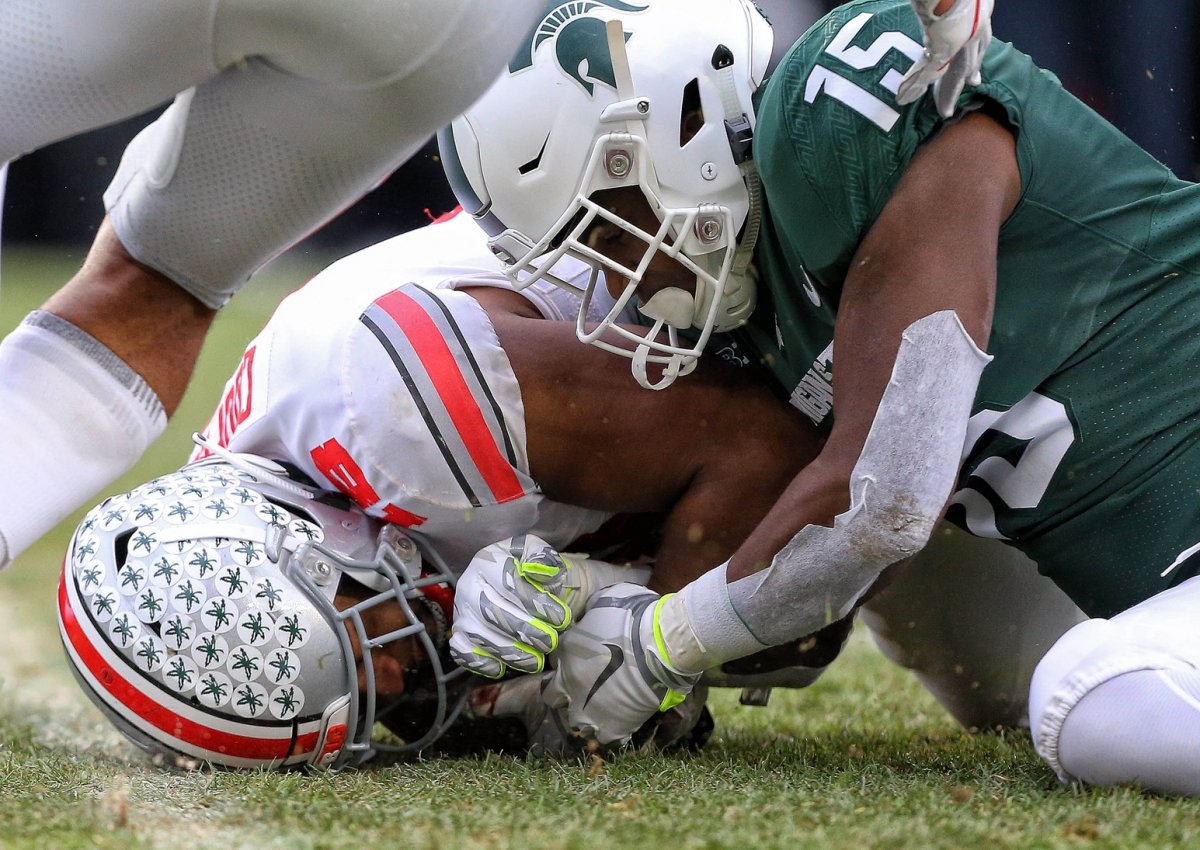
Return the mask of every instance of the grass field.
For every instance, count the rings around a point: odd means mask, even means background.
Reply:
[[[776,692],[767,708],[741,708],[731,693],[715,695],[716,735],[702,754],[682,757],[636,756],[601,764],[545,763],[505,757],[430,761],[337,774],[286,775],[167,772],[134,755],[78,691],[63,661],[54,620],[52,591],[72,521],[19,560],[0,580],[0,848],[277,848],[376,847],[549,850],[592,847],[751,848],[1115,848],[1195,847],[1200,844],[1200,802],[1154,797],[1134,791],[1062,788],[1033,752],[1026,735],[969,735],[959,730],[908,674],[886,663],[861,634],[827,676],[806,692]],[[179,464],[245,343],[287,289],[309,276],[315,260],[274,269],[223,312],[205,351],[196,379],[174,425],[124,483],[131,485]],[[75,259],[7,251],[4,256],[0,325],[6,331],[72,272]]]

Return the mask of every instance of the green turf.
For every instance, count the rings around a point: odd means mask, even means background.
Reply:
[[[1194,847],[1200,844],[1200,803],[1126,791],[1061,788],[1033,752],[1026,735],[968,735],[958,730],[908,674],[886,663],[860,634],[827,677],[805,692],[775,692],[768,708],[742,708],[728,692],[712,697],[719,728],[708,748],[699,756],[636,756],[606,763],[542,763],[504,757],[426,761],[339,774],[277,775],[165,771],[135,755],[78,692],[62,660],[51,597],[70,522],[24,556],[0,583],[0,848],[276,848],[375,847],[548,850],[597,847],[762,848],[1141,848]],[[275,271],[238,297],[219,319],[176,423],[124,483],[131,485],[177,465],[189,450],[188,434],[206,420],[217,393],[248,340],[289,286],[307,278],[312,261]],[[6,252],[0,289],[0,328],[6,330],[74,270],[70,259]]]

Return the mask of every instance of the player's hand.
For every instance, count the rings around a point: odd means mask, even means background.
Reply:
[[[473,688],[468,698],[467,709],[470,717],[494,719],[512,718],[517,720],[524,726],[527,736],[526,745],[528,754],[538,757],[547,756],[559,757],[585,754],[587,746],[587,738],[571,730],[567,722],[565,709],[551,707],[544,698],[544,693],[554,673],[548,670],[539,676],[523,676],[493,683],[482,684]]]
[[[543,696],[553,708],[566,708],[569,728],[604,745],[624,745],[649,718],[680,703],[700,678],[677,670],[670,662],[657,624],[663,598],[639,585],[624,582],[601,590],[591,596],[586,613],[563,637],[555,657],[557,668]]]
[[[947,118],[952,116],[958,98],[966,84],[978,85],[981,80],[980,67],[992,34],[990,20],[995,0],[956,0],[944,14],[937,16],[933,11],[940,0],[909,0],[922,25],[925,49],[923,54],[903,78],[897,91],[897,102],[903,105],[914,102],[924,94],[929,85],[933,85],[935,103],[940,114]]]
[[[474,719],[492,720],[515,719],[524,727],[526,734],[526,752],[535,757],[585,757],[593,751],[588,737],[572,730],[568,724],[566,708],[556,708],[547,704],[544,694],[554,674],[552,670],[539,675],[516,677],[497,682],[479,684],[471,690],[467,704],[468,716]],[[707,688],[699,686],[681,703],[667,711],[654,715],[633,737],[638,750],[663,752],[700,749],[707,741],[713,728],[711,715],[706,708]]]
[[[545,654],[554,651],[559,641],[559,631],[571,625],[573,613],[566,598],[576,594],[567,579],[572,567],[553,547],[534,535],[520,535],[494,543],[478,552],[456,584],[453,630],[449,643],[451,654],[460,666],[489,678],[499,678],[510,668],[527,673],[538,673],[544,669]]]

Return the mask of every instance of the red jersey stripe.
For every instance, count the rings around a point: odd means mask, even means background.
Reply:
[[[454,355],[436,324],[416,301],[399,290],[395,290],[375,301],[393,320],[408,339],[434,385],[441,400],[473,462],[498,502],[505,502],[521,498],[525,493],[512,467],[500,451],[479,407],[464,378]]]

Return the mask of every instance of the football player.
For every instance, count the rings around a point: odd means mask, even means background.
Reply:
[[[1196,670],[1200,510],[1191,495],[1200,472],[1195,290],[1200,272],[1200,187],[1178,179],[1009,45],[991,42],[977,83],[967,82],[947,121],[931,96],[900,103],[900,80],[925,53],[910,7],[899,0],[868,0],[840,7],[807,32],[763,86],[761,22],[747,2],[650,0],[642,11],[597,10],[564,19],[443,136],[444,157],[466,207],[486,226],[517,284],[553,277],[553,258],[569,254],[603,267],[619,305],[636,300],[651,329],[621,341],[638,383],[658,387],[684,384],[713,329],[735,329],[742,355],[762,365],[827,439],[735,555],[676,594],[660,597],[626,585],[592,597],[590,610],[561,637],[558,686],[570,703],[571,723],[617,741],[658,708],[661,688],[683,692],[702,670],[789,640],[849,611],[884,568],[925,548],[942,514],[971,533],[1019,548],[1091,617],[1060,639],[1037,667],[1028,702],[1037,750],[1062,778],[1200,794],[1200,682]],[[588,14],[606,34],[604,72],[580,80],[564,51]],[[639,649],[608,668],[593,649],[606,644]]]
[[[715,361],[672,397],[640,393],[619,362],[574,342],[573,323],[557,321],[578,310],[579,297],[546,284],[515,293],[471,218],[460,215],[340,260],[286,300],[246,350],[188,467],[107,501],[89,514],[75,535],[60,590],[60,615],[70,662],[90,696],[140,746],[232,766],[356,762],[375,752],[370,730],[378,716],[417,750],[442,737],[466,688],[454,682],[447,644],[450,623],[480,638],[508,607],[505,585],[469,584],[460,592],[489,601],[479,621],[457,621],[449,584],[475,558],[535,577],[559,625],[580,614],[593,589],[632,580],[671,590],[735,547],[798,468],[816,453],[816,431],[759,384],[739,383],[728,366]],[[559,752],[571,742],[556,717],[524,682],[477,689],[471,713],[483,718],[521,717],[528,747]],[[806,685],[838,652],[850,627],[846,621],[809,644],[759,661],[757,685]],[[558,633],[531,633],[521,654],[496,646],[491,673],[539,670]],[[653,575],[557,550],[610,552],[613,543],[634,544],[655,557]],[[685,410],[703,422],[665,448],[660,437]],[[694,725],[702,699],[672,714],[671,740]],[[722,685],[750,683],[738,668],[720,675]],[[586,278],[592,270],[567,259],[560,267]],[[304,643],[282,629],[307,629]],[[480,729],[494,746],[495,725]]]
[[[545,0],[452,0],[434,4],[412,0],[272,3],[268,0],[228,0],[134,4],[126,0],[13,0],[0,7],[0,45],[9,68],[0,87],[0,164],[62,138],[133,115],[176,97],[166,112],[131,143],[105,196],[106,214],[84,266],[65,286],[0,345],[0,462],[10,498],[0,496],[0,569],[93,493],[129,468],[159,434],[179,403],[213,316],[257,268],[376,185],[416,150],[428,136],[478,96],[530,28]],[[970,75],[983,24],[965,31],[960,6],[976,5],[974,20],[985,24],[992,0],[957,0],[943,17],[924,14],[930,52],[907,84],[913,97],[932,79],[942,92]],[[920,10],[933,0],[912,0]]]
[[[212,317],[258,267],[381,182],[435,131],[480,94],[528,31],[542,0],[372,0],[277,2],[270,0],[171,0],[149,4],[118,0],[13,0],[0,5],[0,51],[6,64],[0,88],[0,164],[59,139],[125,118],[175,98],[171,106],[129,145],[105,197],[107,215],[80,273],[0,344],[0,460],[6,492],[23,491],[21,499],[0,495],[0,566],[4,566],[51,526],[134,463],[179,403]]]

